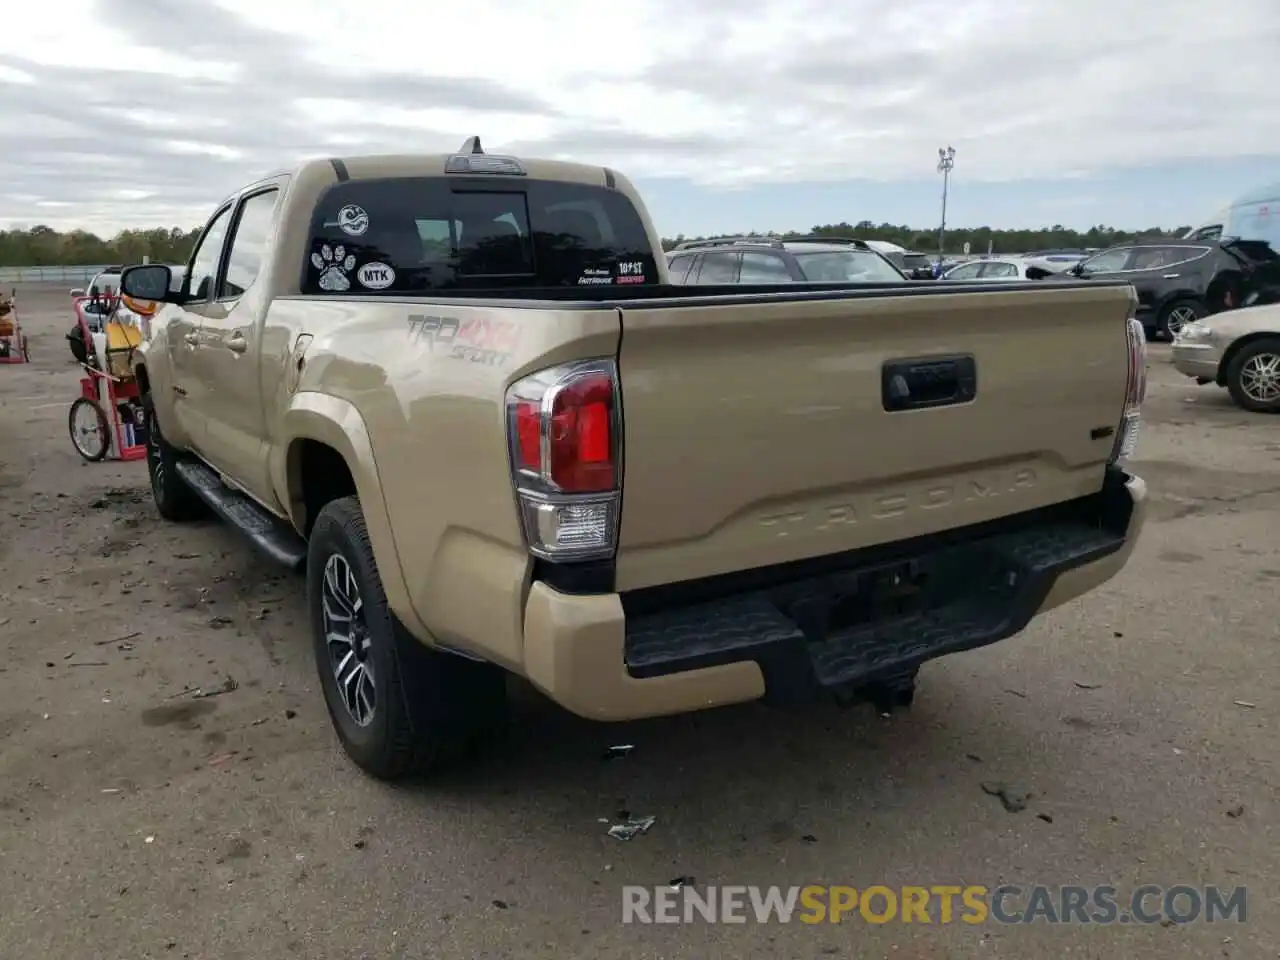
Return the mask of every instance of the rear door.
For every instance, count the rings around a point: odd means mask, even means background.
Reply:
[[[1073,288],[1013,287],[996,292],[942,288],[871,294],[773,294],[623,305],[620,362],[624,433],[624,478],[618,564],[619,590],[703,577],[919,536],[1071,499],[1099,490],[1124,402],[1127,375],[1126,322],[1132,295],[1124,286],[1081,284]],[[886,410],[885,376],[962,376],[969,359],[977,393],[967,402],[930,408]]]

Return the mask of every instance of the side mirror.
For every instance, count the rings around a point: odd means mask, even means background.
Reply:
[[[121,274],[120,287],[121,293],[139,300],[145,300],[161,303],[177,303],[182,301],[181,294],[171,291],[172,271],[166,264],[146,264],[127,268]]]

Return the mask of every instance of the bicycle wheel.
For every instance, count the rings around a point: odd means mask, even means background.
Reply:
[[[105,413],[96,401],[86,397],[79,397],[71,405],[68,421],[69,429],[74,448],[88,462],[98,462],[105,458],[110,445],[109,424]]]
[[[29,345],[29,339],[23,334],[21,346],[23,358],[27,363],[31,363]]]

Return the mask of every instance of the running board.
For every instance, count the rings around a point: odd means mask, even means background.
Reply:
[[[307,544],[288,523],[270,513],[247,496],[223,483],[217,473],[202,462],[191,460],[182,460],[176,466],[177,475],[221,518],[239,531],[267,557],[295,571],[299,571],[306,565]]]

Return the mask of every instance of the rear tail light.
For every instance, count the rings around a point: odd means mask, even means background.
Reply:
[[[526,540],[531,554],[548,560],[571,561],[611,558],[616,550],[621,478],[620,394],[616,366],[612,360],[588,360],[553,367],[517,381],[508,389],[506,405],[511,469]]]
[[[1145,397],[1147,381],[1146,337],[1142,323],[1131,316],[1127,322],[1126,340],[1128,361],[1125,405],[1111,459],[1112,464],[1131,458],[1137,446],[1141,416],[1141,407]]]

